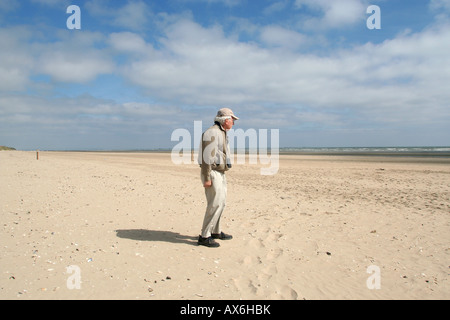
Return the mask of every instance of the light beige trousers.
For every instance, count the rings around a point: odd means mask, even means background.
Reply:
[[[211,173],[212,186],[209,188],[205,188],[205,193],[207,201],[207,206],[204,218],[201,236],[205,238],[209,237],[213,234],[218,234],[222,231],[220,227],[220,222],[221,216],[224,210],[226,205],[227,189],[227,183],[225,174],[217,171],[212,170]],[[203,178],[201,183],[204,183]]]

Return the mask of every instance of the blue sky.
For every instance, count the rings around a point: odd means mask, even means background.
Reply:
[[[231,107],[240,118],[237,129],[280,129],[280,147],[420,146],[449,146],[450,136],[450,0],[417,1],[381,0],[181,0],[150,1],[130,0],[0,0],[0,144],[22,149],[135,149],[172,148],[171,134],[175,129],[184,128],[193,132],[194,121],[203,121],[204,128],[209,127],[219,107]],[[81,11],[81,30],[69,30],[66,26],[68,5],[78,5]],[[381,30],[368,30],[366,22],[370,15],[366,11],[371,4],[381,8]]]

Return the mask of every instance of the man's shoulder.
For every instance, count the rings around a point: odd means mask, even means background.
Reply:
[[[213,125],[206,130],[205,133],[208,132],[213,132],[220,131],[220,127],[216,124]]]
[[[226,137],[224,133],[220,128],[219,125],[215,124],[209,128],[203,133],[202,138],[203,141],[214,141],[217,143],[219,143],[225,139],[226,139]]]
[[[220,127],[218,123],[216,123],[212,125],[209,129],[220,130]]]

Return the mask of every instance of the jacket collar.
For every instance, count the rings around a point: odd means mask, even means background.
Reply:
[[[217,125],[222,131],[226,133],[226,131],[218,121],[213,122],[216,124],[214,125]]]

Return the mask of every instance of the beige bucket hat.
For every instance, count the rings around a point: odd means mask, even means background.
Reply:
[[[217,114],[217,117],[227,117],[231,116],[234,120],[239,120],[239,118],[235,116],[232,110],[228,108],[223,108],[219,110]]]

